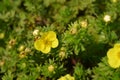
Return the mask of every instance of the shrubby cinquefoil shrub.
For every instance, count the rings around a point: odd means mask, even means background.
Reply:
[[[1,0],[0,3],[0,80],[120,80],[120,26],[120,0]]]

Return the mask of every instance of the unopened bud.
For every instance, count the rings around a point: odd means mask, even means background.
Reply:
[[[18,51],[23,51],[25,48],[24,44],[23,46],[22,44],[18,49]]]
[[[65,47],[61,47],[60,50],[61,51],[65,51]]]
[[[39,30],[34,30],[33,32],[33,36],[37,36],[39,32]]]
[[[71,27],[70,33],[72,34],[76,34],[77,30],[76,26],[75,28],[74,26],[72,29]]]
[[[86,28],[88,24],[87,21],[88,20],[85,20],[80,22],[82,28]]]
[[[16,44],[16,40],[15,39],[11,39],[9,42],[10,45],[12,46]]]
[[[12,49],[12,46],[11,45],[7,45],[8,50],[9,49]]]
[[[0,66],[3,66],[5,63],[2,59],[0,62]]]
[[[105,15],[103,19],[106,23],[107,22],[111,21],[111,16],[109,15]]]
[[[26,63],[22,63],[21,66],[23,68],[27,67],[26,66]]]
[[[30,48],[26,48],[25,51],[27,53],[31,52],[31,49]]]
[[[65,52],[64,51],[60,51],[59,54],[59,56],[62,60],[65,56]]]
[[[54,67],[55,66],[52,65],[48,66],[48,70],[49,72],[53,72],[54,71]]]
[[[20,58],[22,58],[26,57],[26,55],[25,51],[21,51],[19,55]]]
[[[0,39],[3,39],[5,35],[4,33],[0,33]]]
[[[116,0],[112,0],[113,3],[116,3],[118,1]]]

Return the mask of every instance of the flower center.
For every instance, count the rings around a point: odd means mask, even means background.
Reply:
[[[51,45],[51,41],[47,40],[45,40],[45,45]]]

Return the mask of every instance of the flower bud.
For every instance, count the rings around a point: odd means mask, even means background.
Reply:
[[[88,24],[87,21],[88,20],[85,20],[80,22],[82,28],[86,28]]]
[[[72,24],[71,25],[70,33],[72,34],[76,34],[77,32],[77,27],[79,26],[78,23],[79,22],[75,22]]]
[[[116,0],[112,0],[113,3],[116,3],[118,1]]]
[[[65,57],[66,53],[65,54],[66,50],[65,47],[61,47],[59,54],[59,56],[61,59],[61,60]]]
[[[77,30],[76,26],[75,28],[74,26],[72,29],[71,27],[70,33],[72,34],[76,34]]]
[[[21,51],[19,55],[20,58],[22,58],[26,57],[26,55],[25,51]]]
[[[65,47],[61,47],[60,50],[61,51],[65,51]]]
[[[39,29],[38,31],[37,29],[33,31],[33,36],[37,36],[39,32]]]
[[[8,50],[9,49],[12,49],[12,46],[11,45],[7,45]]]
[[[31,52],[31,49],[30,48],[26,48],[25,51],[27,53]]]
[[[111,21],[111,16],[109,15],[105,15],[103,19],[106,23],[107,22]]]
[[[23,51],[25,48],[24,44],[23,46],[22,44],[18,49],[18,51]]]
[[[12,46],[16,44],[16,40],[15,39],[11,39],[9,42],[10,45]]]
[[[48,66],[48,70],[49,72],[53,72],[54,71],[54,67],[55,66],[52,65]]]
[[[21,66],[21,68],[25,68],[26,67],[26,63],[22,63]]]
[[[3,66],[5,63],[2,59],[0,62],[0,66]]]
[[[6,36],[5,35],[4,33],[0,33],[0,39],[2,39]]]
[[[65,51],[60,51],[59,54],[59,56],[62,60],[65,56]]]

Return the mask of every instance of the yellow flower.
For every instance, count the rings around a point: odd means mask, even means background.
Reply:
[[[52,31],[48,31],[50,32],[46,32],[41,36],[42,37],[34,42],[34,47],[38,50],[44,53],[49,53],[51,49],[52,48],[56,48],[57,47],[59,43],[57,37],[56,38],[56,33]]]
[[[109,65],[114,68],[116,68],[120,67],[120,43],[116,43],[118,44],[115,44],[113,48],[109,49],[107,53],[108,61]]]
[[[76,79],[69,74],[66,74],[66,75],[59,78],[58,80],[74,80]]]

